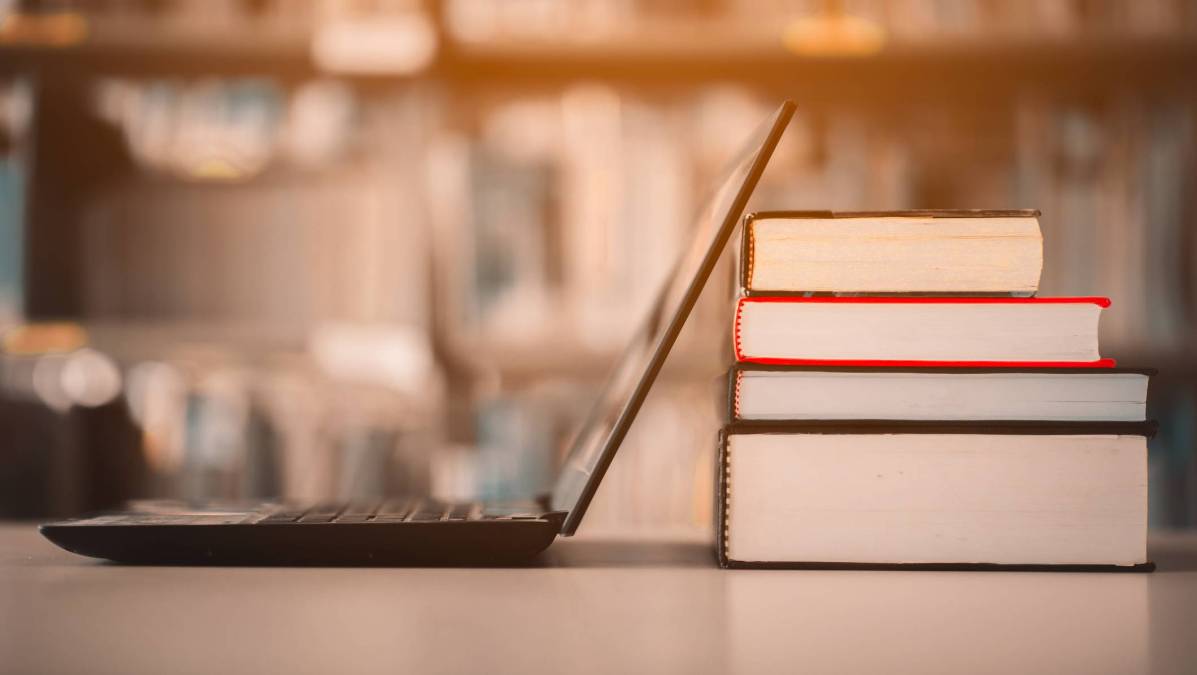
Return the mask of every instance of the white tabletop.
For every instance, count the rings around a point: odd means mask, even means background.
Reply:
[[[80,558],[54,548],[29,525],[0,525],[0,673],[566,673],[848,673],[1197,673],[1197,535],[1156,536],[1150,548],[1159,568],[1154,574],[718,570],[708,546],[692,541],[622,543],[583,537],[557,542],[539,567],[499,569],[269,568],[126,567]]]

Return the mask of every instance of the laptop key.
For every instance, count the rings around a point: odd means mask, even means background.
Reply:
[[[473,505],[466,503],[460,503],[456,504],[452,504],[445,517],[446,520],[466,520],[470,515],[473,509]]]
[[[283,524],[296,523],[306,512],[306,510],[287,509],[287,510],[276,511],[257,521],[257,524]]]
[[[411,514],[409,520],[413,522],[419,522],[436,521],[441,520],[445,512],[442,510],[434,510],[422,509]]]
[[[383,503],[375,501],[376,502],[353,502],[337,515],[333,522],[340,523],[360,523],[367,522],[374,517],[381,507]]]
[[[406,521],[406,515],[390,514],[384,514],[382,515],[377,515],[366,522],[383,524],[390,523],[400,523]]]
[[[387,522],[393,522],[404,519],[412,510],[418,506],[421,502],[415,498],[407,497],[408,498],[392,499],[383,502],[375,512],[375,519]]]
[[[311,523],[325,523],[332,522],[341,512],[345,506],[336,504],[324,504],[311,509],[300,518],[299,522],[304,524]]]
[[[477,503],[448,503],[428,498],[402,498],[382,501],[353,502],[346,504],[324,503],[305,508],[286,507],[268,514],[255,522],[264,524],[377,523],[456,521],[483,519],[493,519],[492,515],[485,513],[484,507]]]

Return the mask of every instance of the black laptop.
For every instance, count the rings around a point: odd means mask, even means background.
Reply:
[[[176,502],[145,502],[126,511],[45,524],[40,532],[63,549],[87,556],[140,564],[377,564],[511,564],[530,559],[550,545],[558,535],[574,535],[589,504],[744,211],[746,204],[795,109],[788,100],[762,125],[726,171],[697,221],[692,241],[665,284],[646,321],[621,358],[577,434],[551,494],[529,504],[452,504],[416,496],[373,502],[301,505],[276,503],[195,506]]]

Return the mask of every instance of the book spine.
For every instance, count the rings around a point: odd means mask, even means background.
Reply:
[[[728,513],[729,505],[730,469],[727,455],[728,449],[728,428],[720,430],[718,437],[718,443],[717,456],[715,464],[717,474],[716,479],[716,492],[717,496],[716,511],[716,552],[718,564],[723,568],[729,568],[728,545],[728,539],[730,535]]]
[[[742,373],[736,365],[728,369],[726,386],[727,398],[726,408],[728,421],[733,422],[740,419],[740,392],[742,384]]]
[[[742,297],[737,302],[733,318],[733,350],[734,356],[737,362],[743,362],[747,360],[742,347],[742,330],[743,308],[746,298]]]
[[[755,256],[754,227],[755,214],[750,213],[745,217],[742,230],[740,253],[740,287],[743,294],[747,295],[752,287],[753,267]]]

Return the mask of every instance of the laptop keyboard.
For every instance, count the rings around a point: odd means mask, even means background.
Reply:
[[[319,504],[306,508],[282,507],[266,514],[254,522],[258,524],[370,523],[387,523],[455,521],[538,519],[539,513],[487,507],[480,503],[450,503],[427,498],[410,498],[369,503],[341,503]]]
[[[150,525],[264,525],[345,524],[378,524],[489,521],[532,520],[543,518],[545,513],[536,506],[528,504],[495,504],[442,502],[431,498],[398,498],[366,502],[330,502],[303,506],[292,504],[243,505],[214,503],[200,504],[162,501],[136,502],[131,511],[105,514],[68,521],[75,526]]]

